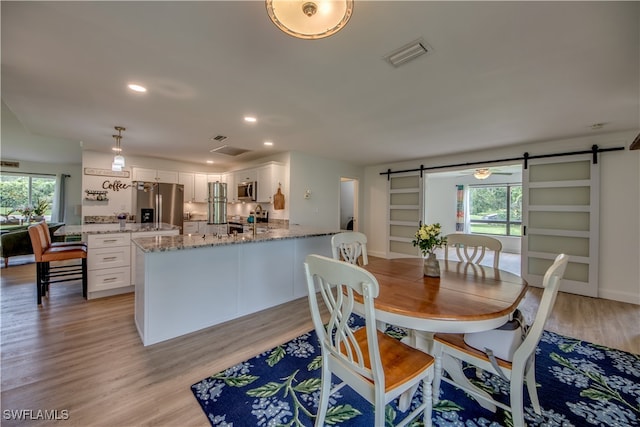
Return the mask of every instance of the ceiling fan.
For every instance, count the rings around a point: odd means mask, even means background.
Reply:
[[[500,172],[499,170],[488,168],[479,168],[472,171],[468,171],[463,175],[473,175],[476,179],[481,180],[486,179],[492,175],[507,175],[509,176],[513,174],[510,172]]]

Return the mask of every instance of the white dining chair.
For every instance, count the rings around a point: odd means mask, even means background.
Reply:
[[[560,253],[546,272],[543,281],[544,291],[535,318],[524,339],[515,352],[512,362],[496,359],[502,375],[496,370],[485,352],[469,346],[465,343],[463,334],[434,334],[434,354],[436,358],[436,371],[433,383],[435,401],[439,401],[440,383],[444,381],[464,390],[478,399],[482,399],[494,405],[511,412],[514,426],[524,426],[523,385],[526,379],[528,392],[535,412],[541,415],[541,410],[536,389],[535,370],[535,351],[541,337],[545,323],[553,307],[564,272],[568,262],[568,256]],[[457,363],[466,362],[488,372],[503,376],[509,383],[510,405],[506,405],[482,394],[473,388],[462,385],[442,376],[443,357],[452,356]]]
[[[333,258],[337,260],[343,260],[352,264],[358,264],[359,257],[362,257],[362,265],[368,265],[367,248],[367,238],[365,234],[358,232],[342,232],[332,236],[331,242]]]
[[[444,249],[444,258],[447,262],[449,258],[448,250],[450,246],[456,248],[456,254],[459,260],[476,264],[480,264],[484,258],[488,250],[493,251],[494,255],[493,267],[498,269],[500,253],[502,250],[502,244],[499,240],[492,237],[482,235],[458,233],[453,233],[446,236],[447,241]]]
[[[434,371],[434,360],[432,356],[408,346],[376,329],[374,301],[379,292],[379,284],[373,275],[358,266],[319,255],[308,255],[305,261],[308,295],[314,326],[320,342],[322,355],[321,392],[315,426],[324,426],[330,396],[345,385],[349,386],[374,406],[375,416],[375,426],[385,426],[385,405],[422,382],[423,396],[422,402],[406,416],[399,426],[405,425],[422,414],[425,426],[431,426],[432,402],[432,382]],[[349,327],[348,322],[353,312],[355,293],[364,306],[365,326],[355,331]],[[316,286],[331,316],[325,325],[322,320],[320,302],[316,293]],[[331,389],[332,374],[336,375],[342,382]]]

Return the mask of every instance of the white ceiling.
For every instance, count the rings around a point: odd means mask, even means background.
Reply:
[[[640,2],[389,2],[356,0],[353,16],[343,31],[323,40],[297,40],[283,33],[269,20],[263,1],[157,2],[1,2],[2,116],[2,158],[55,162],[79,161],[79,140],[85,149],[110,152],[115,125],[127,127],[122,140],[125,155],[148,156],[198,163],[210,158],[222,169],[276,152],[295,150],[363,165],[369,165],[516,144],[639,128]],[[434,52],[395,69],[382,59],[387,53],[422,36]],[[219,145],[209,139],[218,134],[227,136],[227,144],[253,151],[235,158],[208,152]],[[148,86],[148,94],[136,95],[125,88],[132,81]],[[252,125],[242,121],[246,114],[256,115],[258,122]],[[602,130],[591,130],[593,123],[606,123]],[[275,142],[271,150],[262,146],[265,139]]]

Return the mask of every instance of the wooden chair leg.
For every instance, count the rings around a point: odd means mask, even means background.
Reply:
[[[4,257],[4,267],[7,268],[8,266],[8,257]]]
[[[42,267],[41,263],[36,263],[36,277],[37,299],[37,304],[40,305],[42,304]]]
[[[82,262],[82,287],[83,295],[84,299],[87,299],[87,259],[83,257]]]
[[[50,264],[49,262],[45,262],[44,264],[43,262],[43,273],[42,277],[43,281],[42,285],[43,289],[42,293],[44,297],[49,295],[49,291],[50,273],[51,273],[50,268]]]

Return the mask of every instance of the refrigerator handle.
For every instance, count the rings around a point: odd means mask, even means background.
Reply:
[[[163,208],[162,195],[160,194],[158,194],[158,198],[157,221],[156,227],[160,227],[160,223],[164,222],[163,221],[162,212]]]

